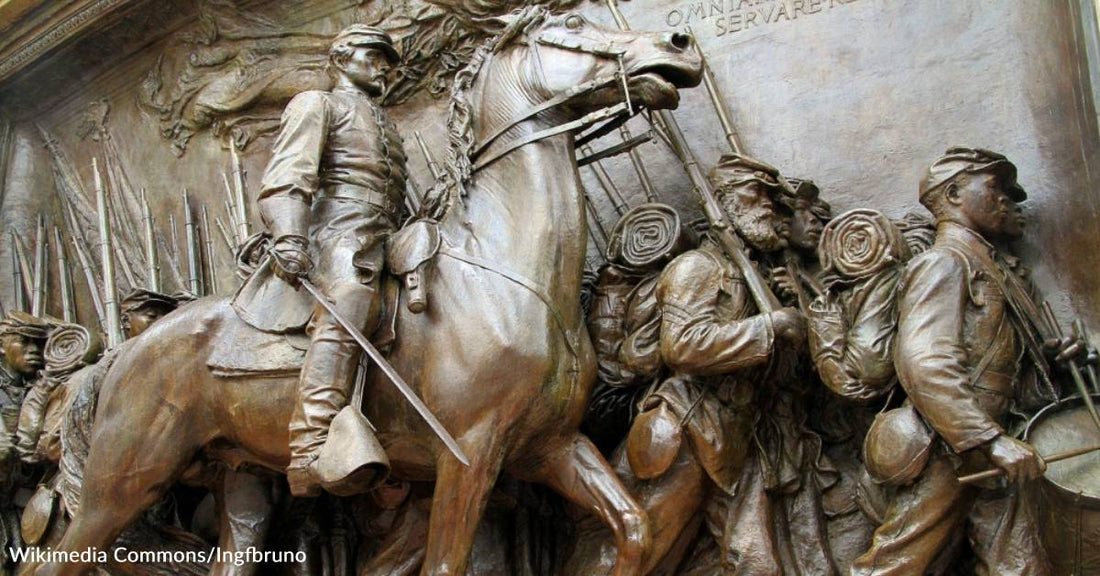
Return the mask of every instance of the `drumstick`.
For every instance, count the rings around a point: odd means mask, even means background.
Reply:
[[[1073,380],[1082,399],[1095,425],[1100,429],[1100,416],[1088,390],[1080,369],[1075,359],[1070,358],[1067,363]],[[1065,336],[1054,314],[1049,301],[1043,302],[1043,310],[1052,333],[1060,339]]]
[[[1096,451],[1100,450],[1100,444],[1073,450],[1053,455],[1049,457],[1042,457],[1046,463],[1052,463],[1076,457]],[[998,477],[1005,474],[1005,469],[998,468],[963,476],[958,478],[959,484],[969,484],[992,478]]]

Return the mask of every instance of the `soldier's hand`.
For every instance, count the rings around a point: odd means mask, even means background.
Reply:
[[[300,278],[307,276],[313,265],[307,250],[308,241],[304,238],[299,236],[283,236],[276,240],[270,252],[274,262],[274,271],[275,275],[293,286],[297,287]]]
[[[772,269],[772,278],[775,289],[778,295],[786,299],[791,299],[796,297],[798,293],[798,289],[796,283],[798,280],[792,277],[788,269],[784,267],[777,267]]]
[[[807,335],[807,331],[805,319],[799,310],[787,307],[773,312],[771,316],[776,338],[781,339],[787,342],[801,345],[806,339]]]
[[[1011,482],[1030,480],[1040,477],[1046,471],[1046,464],[1032,446],[1009,436],[1001,434],[984,446],[991,462],[1006,473],[1006,478]]]
[[[1093,351],[1089,350],[1088,342],[1076,335],[1072,335],[1059,338],[1052,338],[1045,341],[1043,345],[1045,351],[1048,357],[1052,359],[1055,363],[1062,364],[1075,360],[1085,363],[1091,360]]]

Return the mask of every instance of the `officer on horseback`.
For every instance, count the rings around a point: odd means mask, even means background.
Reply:
[[[385,239],[398,228],[406,183],[406,160],[400,135],[376,100],[385,93],[386,74],[399,57],[388,34],[377,28],[355,24],[338,33],[330,49],[330,64],[337,80],[331,91],[306,91],[294,97],[288,105],[262,183],[258,207],[274,241],[271,253],[275,275],[294,285],[308,273],[344,317],[367,334],[380,318],[380,278],[383,271]],[[298,402],[289,426],[291,459],[287,474],[292,493],[297,496],[317,496],[323,487],[330,490],[361,480],[347,476],[333,479],[316,464],[329,439],[329,425],[346,403],[360,362],[361,349],[330,313],[318,305],[308,326],[311,340],[300,379]]]

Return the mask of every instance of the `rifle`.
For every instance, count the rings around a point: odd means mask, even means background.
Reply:
[[[651,181],[640,155],[634,147],[628,151],[628,155],[641,183],[646,196],[647,202],[657,202],[658,198],[654,187]],[[624,142],[630,142],[633,138],[632,134],[625,123],[620,128],[620,134]]]
[[[12,253],[13,286],[15,293],[15,299],[14,306],[16,310],[25,311],[26,307],[23,274],[22,270],[23,266],[16,245],[16,237],[14,231],[11,232],[12,248],[11,255]]]
[[[47,255],[45,223],[44,218],[40,212],[37,220],[35,254],[31,314],[36,317],[42,318],[45,312],[48,278],[47,265]]]
[[[154,223],[150,208],[147,199],[145,189],[141,188],[140,195],[141,209],[144,228],[144,243],[146,258],[147,269],[149,280],[149,289],[155,292],[161,292],[160,271],[159,259],[155,242],[154,227]]]
[[[93,170],[97,204],[97,208],[104,282],[104,307],[106,319],[106,328],[108,343],[108,348],[114,348],[123,342],[119,304],[114,269],[112,238],[108,201],[98,166],[97,160],[93,157]]]
[[[246,207],[246,196],[244,176],[244,170],[235,144],[231,138],[229,144],[232,159],[236,197],[235,201],[237,212],[237,222],[239,229],[239,234],[242,244],[249,236],[249,231]]]
[[[601,164],[597,161],[590,164],[590,166],[598,181],[605,193],[611,201],[618,215],[623,215],[627,210],[627,205],[621,193]],[[587,156],[592,156],[592,151],[590,147],[584,146],[581,151]]]
[[[201,208],[201,216],[202,222],[201,231],[203,235],[205,247],[205,259],[207,264],[209,284],[208,289],[208,294],[215,294],[217,291],[217,277],[214,259],[213,240],[211,235],[212,231],[209,223],[207,207],[204,204]]]
[[[195,224],[191,208],[188,191],[184,188],[183,193],[183,205],[185,220],[185,225],[186,243],[188,266],[188,282],[189,290],[197,296],[202,294],[200,283],[200,277],[201,273],[200,269],[199,257],[197,251],[197,244]]]
[[[106,330],[107,323],[103,303],[98,289],[99,283],[95,276],[95,271],[92,265],[92,261],[82,239],[74,231],[75,227],[79,225],[76,219],[71,203],[66,205],[66,221],[68,228],[68,235],[76,253],[87,284],[97,318],[102,329]]]
[[[26,249],[21,238],[13,232],[11,233],[13,250],[17,258],[23,291],[27,298],[32,298],[34,293],[33,280],[33,276],[26,253]]]
[[[778,299],[771,290],[767,283],[746,254],[746,249],[741,239],[731,228],[706,179],[673,114],[667,110],[659,110],[653,117],[659,130],[665,132],[674,151],[681,161],[701,202],[704,213],[709,222],[712,235],[741,272],[758,308],[761,313],[770,313],[782,307]],[[616,22],[621,29],[628,30],[629,27],[618,8],[616,0],[606,0]]]
[[[419,132],[417,130],[414,135],[422,154],[423,155],[434,180],[438,181],[442,177],[443,173],[441,169],[435,161]]]
[[[53,236],[60,282],[61,286],[62,316],[64,321],[68,323],[72,323],[76,321],[74,301],[74,293],[70,271],[59,227],[53,227]]]

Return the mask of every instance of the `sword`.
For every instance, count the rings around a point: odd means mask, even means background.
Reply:
[[[412,406],[428,424],[455,457],[466,466],[470,466],[469,462],[461,448],[453,437],[394,368],[357,328],[344,318],[326,298],[315,285],[305,278],[299,278],[300,283],[306,290],[352,337],[383,372]]]

